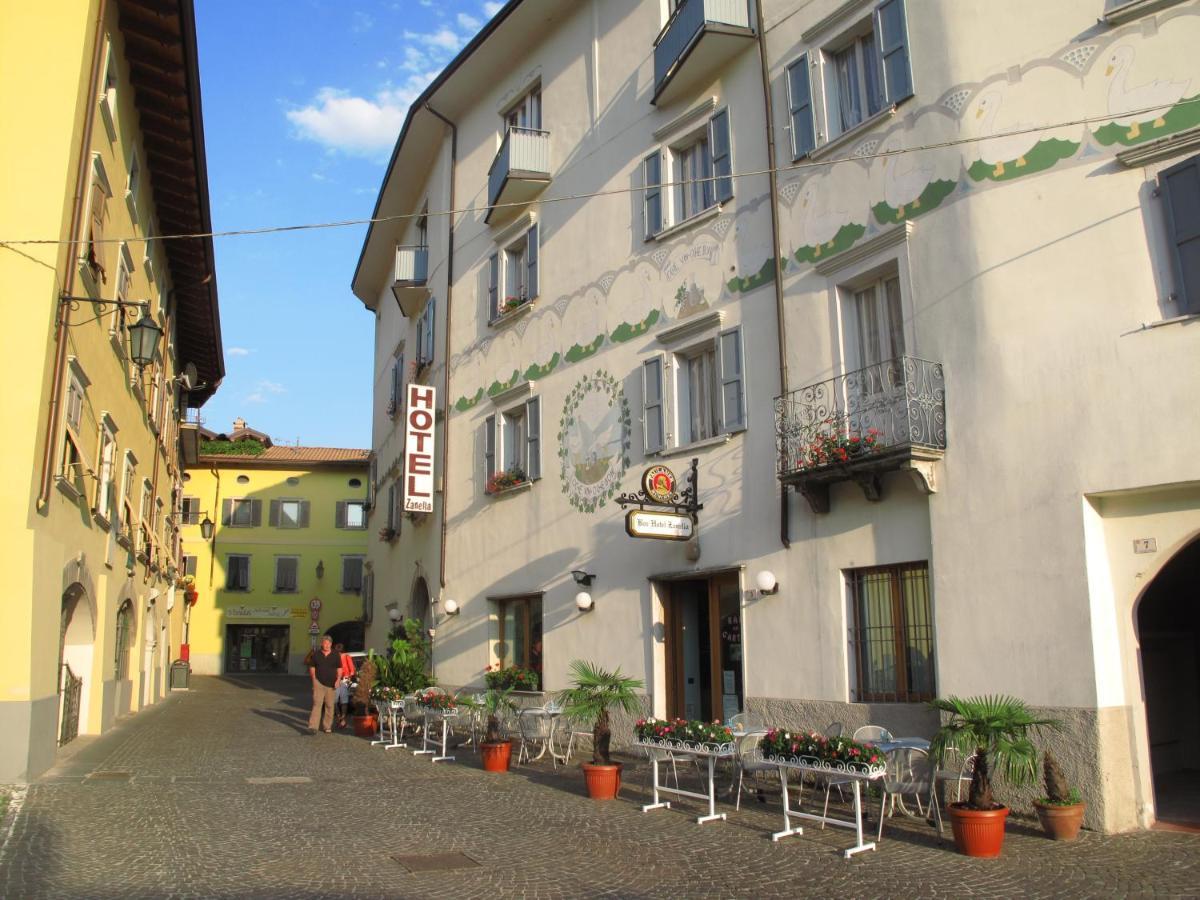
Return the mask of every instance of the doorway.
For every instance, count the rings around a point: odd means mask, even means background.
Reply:
[[[736,571],[705,578],[664,582],[660,587],[664,595],[667,717],[693,720],[724,720],[741,711],[744,702],[739,580]]]
[[[1179,551],[1156,576],[1139,601],[1136,613],[1141,668],[1157,819],[1161,822],[1200,827],[1200,769],[1194,750],[1200,740],[1200,537]]]
[[[225,674],[256,673],[286,674],[288,669],[288,658],[290,627],[286,625],[227,625],[226,630],[225,657]]]

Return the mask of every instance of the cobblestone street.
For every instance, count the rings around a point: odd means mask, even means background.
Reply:
[[[30,786],[19,811],[14,803],[0,835],[12,830],[0,858],[0,898],[234,897],[759,896],[1193,896],[1200,892],[1200,836],[1145,831],[1116,837],[1085,833],[1075,845],[1054,844],[1027,823],[1011,821],[1003,858],[996,861],[968,860],[921,821],[890,821],[879,849],[845,861],[839,852],[851,836],[847,831],[806,827],[804,834],[773,844],[768,835],[780,827],[777,793],[762,805],[750,797],[728,821],[696,826],[694,805],[642,814],[645,768],[628,764],[621,799],[604,805],[588,801],[576,766],[552,772],[548,759],[503,776],[485,774],[470,749],[461,748],[456,762],[433,763],[404,749],[384,750],[346,734],[306,734],[307,684],[299,678],[196,678],[193,689],[131,719],[103,737],[84,743],[49,775]],[[393,856],[463,852],[478,866],[412,873]]]

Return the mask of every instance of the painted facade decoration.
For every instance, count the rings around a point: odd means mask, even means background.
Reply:
[[[563,491],[573,507],[584,513],[594,513],[613,496],[630,464],[631,430],[632,422],[630,408],[620,383],[603,369],[583,378],[572,388],[565,401],[557,438]]]

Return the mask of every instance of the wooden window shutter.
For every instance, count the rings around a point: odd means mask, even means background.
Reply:
[[[644,237],[648,240],[660,232],[663,227],[663,217],[661,179],[661,158],[657,149],[644,158],[642,166],[643,174],[643,205]]]
[[[539,236],[540,230],[538,224],[534,224],[527,230],[526,255],[527,272],[526,289],[528,298],[532,300],[538,296],[539,292]]]
[[[302,500],[300,503],[298,527],[309,527],[310,519],[310,501],[306,500]]]
[[[662,356],[657,355],[652,358],[644,361],[642,365],[643,399],[643,425],[644,447],[646,453],[652,453],[662,450],[665,446],[664,423],[664,366]]]
[[[251,526],[256,527],[261,526],[262,512],[262,500],[258,499],[250,499],[251,507]]]
[[[497,417],[494,415],[486,417],[484,431],[484,472],[485,482],[498,471],[496,463],[496,435]]]
[[[885,100],[889,104],[894,104],[914,94],[912,79],[906,21],[905,0],[881,0],[875,11],[875,32],[880,54]]]
[[[232,500],[228,498],[222,501],[221,520],[221,524],[228,527],[231,523],[232,515]]]
[[[1170,248],[1176,282],[1180,313],[1200,313],[1200,156],[1195,156],[1164,171],[1159,178],[1167,214]]]
[[[729,112],[727,108],[716,113],[709,122],[711,155],[714,180],[714,196],[720,203],[733,198],[733,187]]]
[[[537,396],[526,401],[526,451],[527,475],[530,480],[535,480],[541,478],[540,463],[540,400]]]
[[[499,253],[493,253],[489,259],[488,290],[488,312],[489,320],[493,320],[499,316],[500,312],[499,289]]]
[[[723,431],[729,432],[746,428],[747,422],[745,396],[744,359],[742,336],[740,326],[721,331],[719,338],[718,360],[721,384],[721,410]]]
[[[335,528],[346,528],[346,505],[345,501],[337,501],[335,508]]]
[[[815,126],[808,53],[805,53],[787,68],[787,83],[793,159],[799,159],[811,153],[815,146]]]
[[[279,527],[280,521],[280,501],[276,499],[270,500],[269,513],[269,526],[274,527]]]

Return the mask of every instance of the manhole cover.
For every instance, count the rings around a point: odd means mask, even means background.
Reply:
[[[87,777],[91,780],[106,780],[115,781],[128,780],[132,777],[132,773],[126,772],[118,772],[112,771],[108,772],[102,771],[96,771],[91,773]]]
[[[465,868],[479,867],[480,863],[463,853],[459,852],[418,855],[396,855],[391,857],[411,873],[451,870]]]

